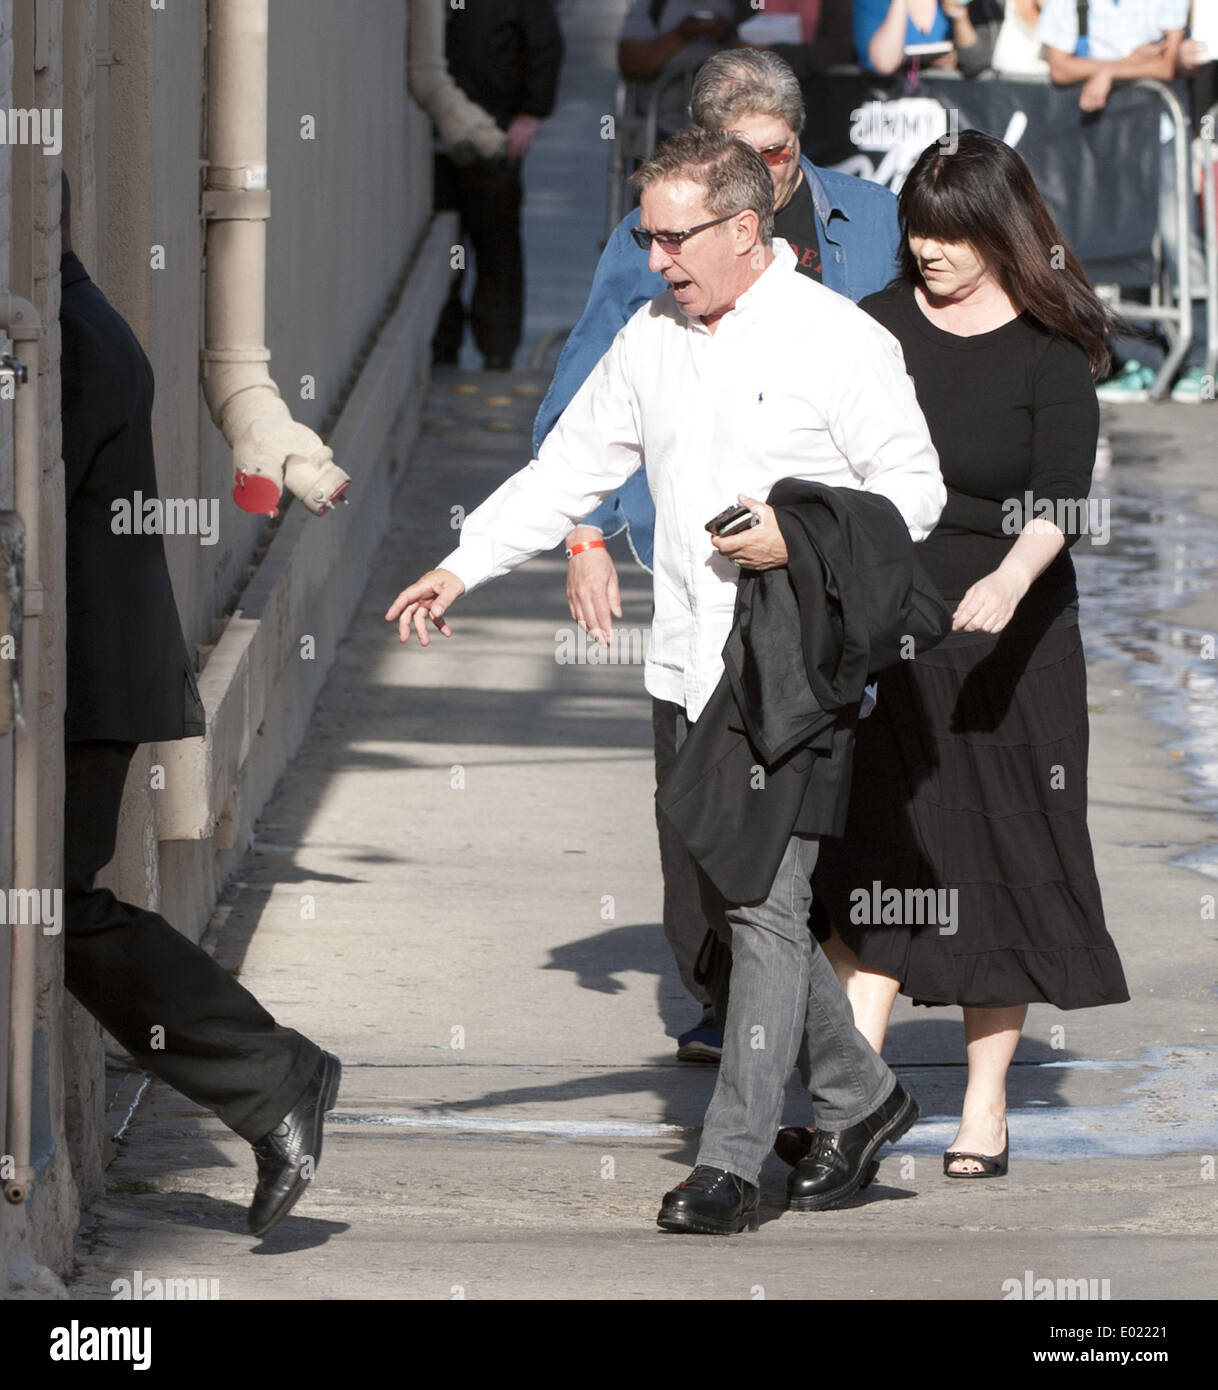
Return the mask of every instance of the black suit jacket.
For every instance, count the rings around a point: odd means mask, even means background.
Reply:
[[[152,438],[153,372],[130,327],[95,285],[76,256],[69,252],[61,260],[62,421],[67,517],[67,703],[64,735],[69,742],[107,739],[138,743],[203,735],[204,712],[177,612],[161,535],[114,533],[114,500],[157,497]]]
[[[555,103],[564,44],[553,0],[479,0],[461,8],[449,8],[446,24],[446,59],[450,75],[463,92],[481,106],[505,130],[513,116],[525,114],[544,119],[550,115]]]
[[[885,497],[856,490],[784,478],[768,495],[789,553],[786,567],[741,575],[732,630],[724,648],[725,672],[657,793],[657,804],[728,903],[757,902],[767,895],[791,835],[841,835],[846,827],[856,717],[867,681],[888,666],[932,647],[950,630],[950,613],[919,562],[900,511]]]

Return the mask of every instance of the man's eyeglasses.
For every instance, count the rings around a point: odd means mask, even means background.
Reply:
[[[769,167],[780,167],[792,158],[794,141],[788,142],[759,149],[757,152]]]
[[[663,251],[668,254],[674,254],[680,251],[684,242],[700,232],[722,223],[739,214],[739,210],[681,232],[649,231],[639,226],[631,227],[631,235],[637,245],[645,251],[649,251],[653,241],[658,243]]]

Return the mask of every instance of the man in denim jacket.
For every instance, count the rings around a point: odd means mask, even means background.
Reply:
[[[805,112],[798,78],[780,57],[764,50],[740,49],[714,55],[700,68],[692,91],[691,114],[696,126],[733,131],[761,153],[775,182],[776,232],[795,247],[800,270],[856,302],[885,286],[895,274],[899,235],[896,198],[885,187],[813,165],[799,151]],[[533,455],[618,333],[639,307],[668,288],[663,276],[648,270],[648,258],[630,236],[640,219],[637,207],[614,229],[600,259],[583,315],[567,340],[534,424]],[[602,542],[625,529],[635,558],[650,571],[655,510],[644,469],[568,535],[571,616],[607,641],[621,609],[616,569]],[[713,997],[724,980],[695,980],[695,966],[708,929],[693,860],[664,822],[658,824],[665,893],[664,928],[684,985],[703,1010],[699,1023],[678,1039],[681,1060],[718,1062],[722,1041],[715,1022]],[[672,706],[653,701],[657,780],[676,758],[678,732]]]

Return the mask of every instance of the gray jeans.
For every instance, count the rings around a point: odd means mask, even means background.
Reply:
[[[792,836],[766,901],[755,905],[726,907],[726,918],[731,930],[732,970],[722,1057],[717,1083],[704,1122],[697,1163],[718,1167],[755,1184],[782,1117],[785,1089],[792,1067],[798,1062],[800,1076],[815,1105],[817,1128],[838,1132],[860,1121],[887,1100],[895,1085],[895,1076],[854,1025],[852,1010],[838,979],[810,929],[811,879],[819,848],[818,840]]]

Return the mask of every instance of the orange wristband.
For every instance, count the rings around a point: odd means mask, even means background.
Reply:
[[[570,559],[576,555],[594,548],[606,548],[605,541],[602,539],[578,543],[566,549],[566,558]]]

